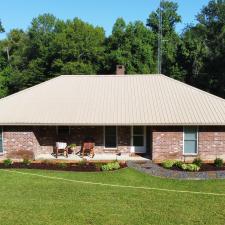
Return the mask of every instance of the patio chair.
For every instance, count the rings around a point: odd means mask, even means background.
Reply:
[[[57,159],[59,154],[63,154],[64,155],[68,158],[68,150],[67,143],[63,142],[56,142],[55,152],[54,152],[56,156]]]
[[[82,157],[84,157],[85,153],[88,152],[90,153],[90,157],[91,157],[93,158],[95,154],[94,151],[95,144],[94,141],[90,140],[87,140],[83,142],[82,149]]]

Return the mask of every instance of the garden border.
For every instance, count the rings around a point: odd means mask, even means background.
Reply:
[[[175,179],[188,180],[200,180],[219,179],[225,179],[225,171],[202,171],[196,172],[178,171],[174,170],[166,169],[156,164],[149,160],[148,162],[144,161],[140,162],[136,161],[127,161],[127,166],[131,168],[133,168],[141,172],[143,172],[152,176]]]

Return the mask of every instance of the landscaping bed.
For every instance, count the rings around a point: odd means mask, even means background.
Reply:
[[[210,163],[204,163],[204,165],[203,163],[198,171],[201,172],[216,171],[225,171],[225,166],[224,166],[220,168],[216,167],[214,164]],[[176,166],[171,167],[173,168],[169,168],[169,169],[177,171],[185,171],[180,168]],[[164,166],[161,164],[157,164],[162,167]]]
[[[203,161],[199,158],[195,158],[192,163],[186,163],[182,161],[176,160],[166,160],[159,164],[160,166],[166,169],[181,171],[197,172],[201,172],[218,171],[225,171],[225,165],[222,158],[217,158],[213,161],[215,162],[210,164],[208,163],[203,163]]]
[[[102,163],[87,162],[83,161],[76,163],[59,162],[47,161],[39,162],[31,161],[33,162],[28,161],[20,162],[14,162],[11,160],[10,160],[0,163],[0,169],[13,168],[17,169],[21,168],[34,169],[55,170],[61,171],[88,172],[93,172],[108,171],[115,170],[127,167],[126,163],[124,162],[120,162]]]

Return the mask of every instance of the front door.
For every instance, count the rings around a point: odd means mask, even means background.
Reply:
[[[133,126],[132,129],[132,151],[135,153],[146,153],[146,127],[142,126]]]

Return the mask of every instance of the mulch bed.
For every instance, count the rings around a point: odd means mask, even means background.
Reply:
[[[37,169],[52,170],[65,171],[84,172],[98,172],[102,171],[101,169],[101,165],[107,164],[105,163],[62,163],[32,163],[29,165],[25,165],[22,163],[18,162],[14,162],[12,165],[8,166],[6,166],[2,163],[0,163],[0,169],[12,168],[19,169],[25,168],[28,169]],[[126,163],[120,163],[120,169],[123,168],[127,167]]]
[[[216,171],[225,171],[225,164],[223,167],[219,168],[218,168],[213,164],[209,164],[205,163],[204,165],[203,163],[199,171],[200,172]],[[171,168],[171,170],[180,171],[185,171],[183,170],[182,169],[175,166]],[[162,167],[164,167],[160,164],[157,164]]]
[[[203,164],[200,169],[199,171],[225,171],[225,166],[221,167],[222,168],[218,168],[213,164]]]

